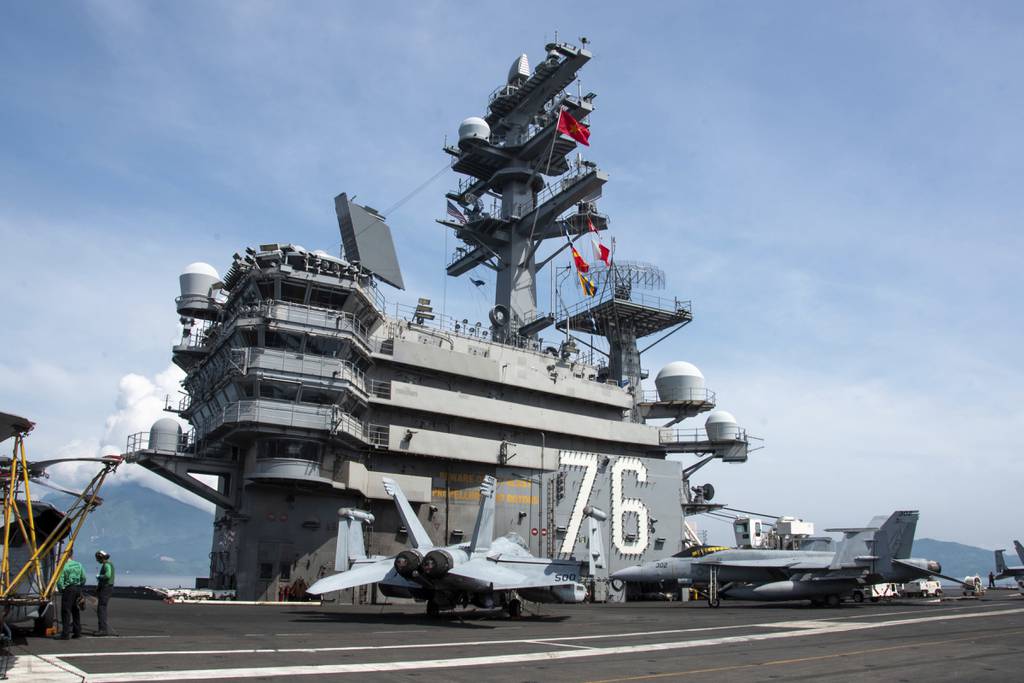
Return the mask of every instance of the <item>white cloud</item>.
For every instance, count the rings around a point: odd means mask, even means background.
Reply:
[[[102,437],[94,440],[73,440],[56,452],[56,458],[95,458],[103,455],[123,453],[129,436],[139,432],[148,432],[153,423],[161,418],[174,417],[187,429],[188,424],[164,410],[165,400],[168,395],[175,396],[180,389],[180,381],[185,375],[176,365],[171,365],[151,378],[134,373],[126,375],[119,382],[116,409],[106,420]],[[137,465],[123,463],[105,485],[115,488],[119,485],[131,482],[144,486],[203,510],[214,510],[212,504]],[[81,487],[97,472],[97,467],[89,462],[62,463],[49,469],[54,483],[59,483],[70,488]],[[206,483],[214,484],[210,478],[196,477]]]

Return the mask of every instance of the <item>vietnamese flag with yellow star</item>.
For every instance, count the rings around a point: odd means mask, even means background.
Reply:
[[[560,112],[557,127],[557,132],[567,135],[581,144],[589,147],[590,130],[578,121],[563,109]]]

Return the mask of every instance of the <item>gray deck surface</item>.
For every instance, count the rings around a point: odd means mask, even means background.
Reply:
[[[378,607],[258,606],[219,604],[171,605],[153,601],[122,599],[111,602],[111,621],[120,637],[56,641],[31,637],[14,645],[11,679],[28,681],[275,680],[430,681],[655,681],[712,679],[731,681],[817,680],[827,677],[829,681],[1024,680],[1024,599],[1014,591],[993,591],[981,600],[913,601],[814,608],[802,603],[767,604],[726,602],[716,611],[701,603],[639,603],[542,607],[541,614],[511,621],[499,613],[470,612],[431,621],[418,605]],[[84,622],[91,627],[96,615],[88,611]]]

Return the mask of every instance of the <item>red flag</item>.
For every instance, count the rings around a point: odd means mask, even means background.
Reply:
[[[587,218],[589,231],[592,233],[593,238],[592,245],[596,259],[603,261],[609,268],[611,265],[611,253],[609,249],[603,245],[598,236],[598,232],[589,216]]]
[[[571,253],[577,269],[580,273],[585,273],[589,271],[589,265],[578,252],[575,247],[570,245]]]
[[[596,258],[604,262],[609,268],[611,265],[611,251],[596,238],[592,243],[592,244]]]
[[[560,111],[557,127],[557,132],[562,133],[572,138],[585,146],[589,146],[590,130],[574,118],[564,109]]]

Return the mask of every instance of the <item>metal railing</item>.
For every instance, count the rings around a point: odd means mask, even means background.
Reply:
[[[219,328],[214,321],[198,319],[195,319],[193,325],[188,329],[188,334],[183,333],[181,338],[174,348],[180,349],[204,349],[209,347],[217,338],[219,332]]]
[[[706,430],[701,428],[684,429],[662,428],[659,432],[659,441],[660,445],[677,444],[687,444],[713,442]],[[748,442],[746,429],[735,426],[723,428],[720,438],[714,440],[714,442],[727,442],[731,441]]]
[[[191,406],[192,398],[189,394],[183,394],[178,399],[176,403],[169,394],[165,396],[165,403],[164,410],[168,412],[181,413],[186,411]]]
[[[576,165],[560,177],[557,182],[546,185],[530,202],[525,202],[513,205],[512,214],[520,218],[525,216],[535,209],[540,207],[556,196],[563,193],[586,177],[597,172],[596,166],[586,165]]]
[[[365,390],[366,382],[366,375],[349,361],[315,354],[302,354],[275,349],[253,348],[244,349],[243,357],[246,370],[253,368],[288,373],[321,377],[345,381],[361,390]]]
[[[573,305],[565,307],[559,306],[558,318],[562,319],[576,316],[584,313],[596,306],[612,299],[636,304],[649,308],[667,312],[692,314],[692,301],[673,298],[660,297],[642,292],[634,291],[624,292],[609,285],[598,289],[596,297],[585,297]]]
[[[389,436],[390,428],[388,425],[374,424],[368,424],[366,428],[366,440],[372,446],[379,448],[387,448],[389,444]]]
[[[170,444],[157,444],[151,449],[150,444],[151,431],[145,431],[129,434],[126,441],[126,453],[130,454],[147,450],[157,450],[163,452],[173,452],[179,455],[187,456],[192,455],[195,449],[195,430],[190,430],[179,435],[174,450],[162,447]],[[165,435],[166,439],[171,435]]]
[[[391,382],[382,380],[368,380],[366,386],[368,393],[375,397],[389,400],[391,397]]]
[[[350,333],[369,347],[368,331],[365,325],[351,313],[303,304],[277,301],[267,301],[259,305],[259,312],[265,317],[320,329],[333,329],[337,331]]]
[[[671,402],[681,402],[699,404],[716,404],[716,393],[706,388],[684,388],[682,389],[675,389],[672,393],[676,395],[671,398],[662,399],[657,390],[643,390],[641,398],[642,402],[648,403]]]
[[[542,355],[544,347],[544,340],[511,335],[500,341],[492,337],[488,321],[479,321],[479,325],[472,323],[467,319],[460,320],[454,317],[435,313],[435,320],[424,320],[422,324],[417,323],[415,327],[408,328],[414,330],[418,328],[435,333],[439,331],[444,334],[484,343],[510,347]],[[415,307],[396,303],[394,309],[396,318],[412,321],[416,318]],[[388,337],[385,342],[393,339],[399,335],[398,327],[393,327],[387,330]],[[439,337],[439,342],[444,341],[444,337]],[[448,343],[452,343],[449,338]]]

